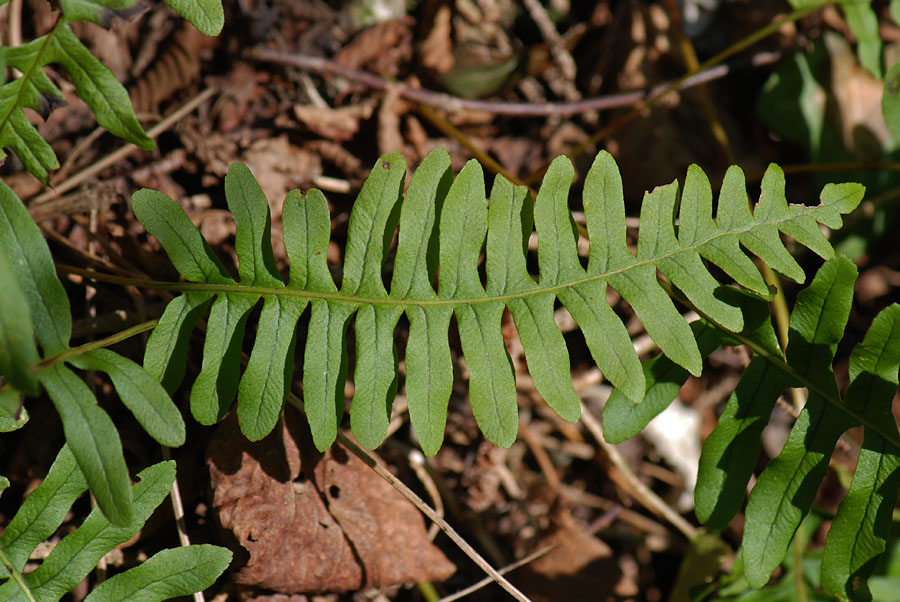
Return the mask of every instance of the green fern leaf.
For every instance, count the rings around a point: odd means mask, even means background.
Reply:
[[[758,353],[751,360],[750,364],[730,397],[717,426],[704,443],[699,463],[699,472],[694,496],[696,514],[699,520],[713,528],[723,528],[733,517],[744,500],[748,481],[760,452],[761,435],[779,395],[788,387],[796,384],[793,378],[768,361],[769,358],[781,358],[781,352],[770,317],[768,303],[746,296],[739,301],[750,327],[740,334],[754,343]]]
[[[30,311],[34,334],[45,355],[54,355],[66,351],[71,335],[71,317],[68,297],[56,275],[51,254],[38,228],[14,192],[5,184],[0,181],[0,250],[9,262],[17,287],[26,297]]]
[[[38,378],[51,398],[62,421],[67,442],[76,458],[98,503],[112,522],[119,525],[128,523],[132,517],[132,501],[130,497],[130,483],[119,436],[111,419],[98,405],[90,390],[78,376],[61,364],[55,364],[41,371]]]
[[[38,353],[34,341],[34,334],[27,300],[20,288],[5,253],[0,255],[0,282],[6,284],[3,295],[0,295],[0,372],[12,386],[32,395],[38,394],[38,385],[33,373],[38,360]]]
[[[123,403],[132,413],[147,433],[161,444],[170,447],[177,447],[183,444],[185,439],[185,426],[179,411],[160,384],[137,364],[126,358],[106,349],[96,349],[72,359],[72,364],[83,370],[92,370],[105,373],[109,376]]]
[[[892,510],[900,492],[900,448],[867,428],[850,489],[840,506],[828,534],[822,564],[822,583],[827,593],[855,600],[872,600],[864,581],[872,572],[879,556],[883,553],[890,530]],[[845,403],[852,409],[883,425],[894,424],[891,403],[897,390],[900,359],[900,306],[895,304],[883,310],[876,317],[862,342],[853,350],[850,360],[850,385],[845,395]]]
[[[21,572],[34,549],[43,541],[49,538],[63,522],[72,504],[87,488],[87,484],[69,448],[64,446],[58,454],[49,471],[40,484],[25,500],[5,529],[0,544],[14,571]]]
[[[757,480],[747,504],[743,546],[745,576],[752,587],[762,587],[785,556],[797,528],[808,513],[838,438],[847,430],[862,423],[866,427],[865,438],[850,493],[840,507],[828,538],[822,566],[822,582],[829,593],[854,599],[869,599],[865,582],[885,546],[892,510],[900,490],[900,441],[889,406],[897,388],[900,342],[897,335],[900,306],[892,306],[878,315],[864,340],[851,355],[851,385],[841,401],[831,365],[848,318],[857,268],[847,259],[839,256],[823,264],[810,286],[800,292],[790,322],[789,344],[783,360],[768,318],[755,333],[734,335],[756,352],[702,451],[695,497],[697,517],[712,527],[726,526],[739,508],[760,452],[759,437],[779,395],[790,386],[805,386],[810,394],[780,454],[769,463]],[[745,307],[745,317],[753,312],[752,304]]]
[[[56,601],[84,580],[106,553],[135,535],[168,494],[175,478],[175,462],[169,461],[153,465],[139,473],[140,482],[129,488],[129,496],[134,498],[134,514],[122,525],[113,525],[98,508],[93,510],[78,529],[62,538],[39,567],[23,577],[25,585],[37,600]],[[93,600],[161,600],[198,591],[211,584],[226,567],[231,557],[230,551],[213,546],[193,546],[161,552],[142,565],[118,575],[96,590],[89,598]],[[72,453],[65,446],[58,455],[46,478],[26,499],[5,531],[0,543],[10,562],[10,569],[20,573],[36,546],[55,532],[68,513],[73,502],[87,487]],[[0,587],[0,599],[12,601],[26,600],[25,595],[13,579],[7,579]]]
[[[818,486],[824,476],[831,453],[840,434],[854,425],[854,420],[826,401],[825,394],[838,397],[831,364],[837,345],[842,336],[849,314],[856,268],[848,259],[839,256],[823,265],[809,287],[801,291],[791,317],[789,341],[786,358],[788,365],[807,377],[811,386],[808,398],[780,454],[770,462],[759,478],[750,496],[746,511],[747,524],[743,541],[746,574],[749,584],[761,588],[784,557],[794,533],[811,505]],[[781,391],[770,391],[775,399]]]
[[[228,549],[206,544],[208,545],[195,545],[161,551],[137,567],[116,575],[101,584],[85,598],[85,602],[120,602],[126,600],[133,602],[155,602],[181,596],[187,596],[208,588],[231,562],[232,554]]]
[[[610,154],[600,153],[585,180],[584,205],[591,242],[587,270],[581,267],[575,248],[575,233],[567,205],[574,170],[566,159],[556,159],[543,182],[533,213],[539,239],[537,281],[527,272],[523,248],[533,224],[525,190],[497,177],[488,202],[482,168],[472,161],[451,181],[447,152],[433,152],[416,172],[404,197],[402,189],[406,166],[399,153],[381,157],[364,184],[350,217],[342,282],[338,289],[325,261],[330,231],[327,205],[321,192],[289,193],[283,208],[284,238],[290,265],[290,280],[286,286],[272,265],[267,203],[247,168],[235,165],[229,171],[225,194],[236,220],[240,283],[229,278],[177,203],[151,190],[134,194],[135,216],[160,240],[176,267],[192,282],[179,286],[186,294],[170,303],[148,345],[144,366],[169,387],[182,377],[181,367],[171,368],[170,354],[182,354],[188,333],[205,303],[212,300],[202,368],[192,390],[192,412],[203,423],[215,422],[228,408],[236,392],[240,426],[251,440],[265,436],[276,422],[293,367],[296,325],[308,302],[311,307],[303,361],[304,403],[316,446],[324,450],[335,438],[344,410],[343,391],[349,363],[345,335],[355,314],[356,358],[351,427],[365,447],[375,448],[385,436],[397,379],[398,356],[392,332],[404,312],[411,323],[406,358],[406,386],[412,424],[426,453],[435,454],[441,444],[452,380],[448,333],[451,316],[455,316],[469,376],[469,397],[478,426],[495,444],[510,445],[516,436],[518,415],[514,374],[500,329],[501,314],[508,308],[519,333],[537,390],[566,420],[578,418],[578,402],[568,378],[568,353],[551,314],[558,298],[581,325],[599,367],[632,403],[644,398],[645,376],[621,321],[603,300],[610,285],[628,301],[667,357],[693,374],[699,372],[702,358],[694,334],[656,278],[658,270],[714,322],[735,332],[746,329],[740,307],[709,273],[701,258],[713,263],[753,291],[769,293],[764,280],[740,247],[747,248],[798,282],[805,276],[779,239],[785,232],[827,259],[834,253],[816,223],[840,228],[842,215],[861,202],[863,187],[852,184],[825,187],[818,207],[789,206],[784,197],[784,174],[774,165],[767,171],[759,204],[751,213],[740,169],[728,170],[714,221],[710,183],[696,166],[688,172],[676,231],[677,184],[660,187],[645,197],[636,256],[626,247],[623,184]],[[246,316],[262,298],[263,313],[248,368],[238,384],[238,359]],[[384,287],[383,265],[398,223],[399,233],[390,291]],[[482,284],[477,265],[484,250],[486,282]]]
[[[220,34],[224,25],[224,10],[221,0],[166,0],[167,4],[180,15],[191,23],[201,32],[208,36],[216,36]]]
[[[401,207],[397,250],[390,292],[391,299],[408,299],[437,300],[437,295],[431,285],[437,270],[439,258],[439,237],[433,225],[440,222],[444,201],[452,182],[449,155],[438,152],[428,155],[412,177],[406,197]],[[405,361],[407,370],[406,387],[410,416],[423,450],[431,456],[437,452],[442,442],[453,381],[453,372],[448,336],[452,307],[439,305],[413,304],[405,309],[410,325]],[[370,448],[377,446],[386,431],[390,410],[388,406],[378,417],[380,424],[365,445]]]
[[[61,65],[68,71],[77,92],[95,114],[98,124],[115,134],[145,149],[154,149],[154,143],[146,134],[136,119],[127,92],[108,69],[78,40],[68,25],[69,19],[63,17],[50,33],[18,47],[0,47],[0,61],[19,70],[22,76],[0,87],[0,148],[11,148],[19,157],[30,172],[46,183],[49,170],[59,166],[52,150],[26,118],[22,108],[32,108],[46,117],[54,107],[64,102],[64,97],[41,68],[52,63]],[[94,9],[79,2],[74,16],[80,18],[103,19]],[[7,155],[0,149],[0,160]]]
[[[8,186],[0,182],[0,251],[11,269],[7,272],[0,271],[0,286],[4,290],[20,290],[25,299],[31,318],[26,327],[40,346],[43,358],[34,377],[46,390],[61,417],[68,444],[101,508],[115,524],[127,523],[132,513],[128,472],[124,460],[120,440],[111,419],[99,406],[93,393],[64,362],[86,369],[94,369],[109,375],[122,400],[152,436],[167,445],[180,445],[184,439],[184,424],[179,412],[161,386],[138,365],[108,350],[87,351],[70,348],[71,318],[68,298],[56,274],[50,251],[38,228],[21,202]],[[17,408],[1,421],[3,428],[18,428],[28,414],[18,416],[18,400],[4,392],[4,408],[9,400]],[[30,371],[38,363],[26,358],[26,369]],[[0,376],[8,378],[5,366]]]
[[[581,328],[590,351],[605,375],[627,399],[639,401],[644,395],[645,385],[644,376],[630,338],[623,324],[608,304],[596,300],[606,298],[607,282],[588,280],[578,258],[576,247],[575,228],[568,206],[569,188],[574,177],[574,169],[568,160],[555,160],[550,166],[538,194],[534,212],[534,219],[539,239],[539,253],[540,286],[557,288],[557,295]],[[574,286],[557,286],[572,282],[580,282]]]

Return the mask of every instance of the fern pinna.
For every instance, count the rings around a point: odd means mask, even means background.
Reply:
[[[890,407],[897,389],[900,360],[900,305],[894,304],[880,312],[850,356],[850,385],[841,397],[831,364],[848,320],[857,270],[847,258],[838,255],[824,264],[808,287],[800,291],[790,319],[787,349],[781,348],[772,325],[767,302],[746,293],[725,292],[742,309],[746,325],[740,333],[727,333],[702,321],[694,324],[703,354],[725,345],[744,344],[755,353],[730,397],[716,427],[703,444],[694,498],[696,516],[710,528],[724,528],[740,509],[760,455],[762,432],[779,397],[790,387],[805,387],[810,393],[781,452],[758,477],[746,505],[743,541],[743,574],[753,587],[763,587],[783,560],[796,530],[809,512],[839,436],[854,427],[864,426],[865,434],[850,490],[835,515],[826,543],[821,568],[821,583],[827,593],[844,599],[871,600],[866,584],[890,534],[891,515],[900,491],[900,437]],[[609,442],[620,442],[636,434],[674,399],[688,372],[661,356],[644,364],[648,390],[641,404],[630,402],[619,392],[613,392],[603,411],[603,430]]]
[[[42,68],[53,63],[65,68],[79,97],[89,106],[100,126],[144,149],[154,149],[154,142],[144,131],[136,117],[127,92],[108,68],[100,62],[76,36],[69,25],[74,22],[87,21],[108,28],[115,17],[141,12],[137,0],[61,0],[57,3],[60,10],[57,22],[48,33],[24,44],[13,47],[0,45],[0,65],[17,68],[22,76],[7,82],[0,82],[0,161],[6,156],[4,148],[12,148],[27,170],[47,184],[49,172],[59,167],[54,151],[29,121],[23,109],[28,108],[38,111],[45,119],[55,107],[65,104],[65,97]],[[224,10],[220,0],[167,0],[168,4],[206,35],[218,35],[224,24]]]
[[[317,447],[325,449],[334,441],[344,408],[343,391],[348,368],[345,334],[354,313],[356,337],[355,391],[351,408],[351,429],[362,444],[373,449],[384,439],[396,385],[398,358],[392,331],[404,311],[410,324],[406,356],[406,393],[412,422],[425,453],[434,454],[441,446],[453,376],[448,336],[451,315],[455,315],[469,375],[470,402],[479,427],[494,442],[508,447],[515,439],[518,419],[514,375],[500,330],[501,314],[508,308],[518,330],[536,389],[563,418],[576,420],[580,405],[570,381],[568,351],[552,315],[557,297],[578,322],[599,368],[627,399],[640,402],[646,389],[643,370],[622,322],[606,302],[606,286],[612,286],[630,304],[664,354],[693,374],[701,372],[701,354],[693,333],[657,279],[658,270],[705,315],[731,332],[743,329],[740,307],[725,301],[702,259],[715,264],[749,290],[767,294],[767,285],[741,245],[793,280],[802,281],[805,275],[781,243],[781,231],[827,259],[834,253],[815,222],[834,228],[862,200],[863,188],[855,184],[828,185],[815,208],[786,204],[782,170],[772,165],[763,179],[761,199],[751,213],[742,173],[734,166],[725,177],[714,221],[710,183],[699,168],[690,168],[679,206],[677,182],[658,188],[644,198],[636,256],[627,248],[623,191],[619,171],[609,153],[599,153],[584,182],[584,207],[590,246],[587,268],[583,270],[576,253],[576,234],[567,204],[574,171],[568,159],[556,159],[545,177],[532,211],[527,190],[497,176],[488,201],[481,167],[473,160],[452,180],[448,153],[437,149],[417,169],[404,196],[405,160],[397,153],[379,158],[356,200],[350,217],[341,285],[338,289],[325,261],[331,226],[325,198],[318,190],[288,193],[283,210],[284,239],[290,266],[289,283],[283,283],[272,257],[268,203],[246,166],[233,164],[226,179],[226,197],[235,219],[239,280],[232,279],[178,204],[158,192],[143,189],[133,196],[134,214],[161,243],[188,283],[167,286],[185,291],[168,305],[147,345],[144,367],[172,390],[183,378],[187,337],[208,303],[212,301],[201,370],[191,392],[191,411],[201,423],[215,423],[238,395],[237,414],[244,434],[255,441],[271,431],[279,416],[292,372],[298,319],[308,304],[311,308],[303,365],[305,408]],[[247,315],[261,298],[264,302],[249,363],[240,376],[240,352]],[[538,237],[538,281],[526,270],[525,243],[532,230],[532,214]],[[389,291],[382,282],[383,263],[398,224],[398,241]],[[477,269],[484,249],[486,282],[483,286]]]
[[[11,578],[0,580],[0,599],[8,601],[57,601],[83,581],[107,553],[136,535],[156,508],[163,502],[175,479],[175,462],[169,461],[150,466],[139,473],[140,482],[129,488],[129,497],[133,500],[134,512],[128,520],[120,524],[111,523],[100,507],[95,508],[78,528],[59,539],[40,566],[26,574],[21,574],[38,545],[54,535],[71,512],[70,507],[87,489],[88,484],[69,446],[64,446],[40,485],[29,494],[0,537],[0,555]],[[121,602],[127,600],[164,600],[203,591],[226,569],[232,557],[230,550],[212,545],[194,545],[160,551],[139,565],[118,574],[100,584],[84,599],[88,602]]]

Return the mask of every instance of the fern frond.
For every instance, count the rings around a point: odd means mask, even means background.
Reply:
[[[838,256],[823,265],[810,285],[801,291],[791,316],[789,344],[783,357],[768,317],[755,332],[735,335],[738,341],[749,344],[755,354],[723,411],[718,425],[703,445],[695,496],[697,518],[714,529],[724,527],[739,510],[760,453],[760,435],[779,396],[789,387],[805,386],[810,394],[780,454],[770,461],[757,480],[747,503],[743,547],[746,579],[755,587],[762,587],[785,556],[795,532],[811,506],[838,438],[849,429],[863,424],[866,434],[850,493],[839,508],[827,540],[822,567],[822,582],[828,594],[867,600],[865,582],[884,547],[890,528],[890,515],[900,490],[900,438],[889,408],[897,387],[900,358],[900,306],[894,305],[882,311],[851,356],[851,385],[841,400],[831,364],[849,315],[856,269],[848,259]],[[766,307],[762,302],[755,302],[757,314]]]
[[[890,536],[892,513],[900,491],[900,449],[895,438],[887,438],[873,429],[867,427],[849,491],[840,506],[827,538],[822,567],[822,583],[828,593],[856,599],[872,598],[864,581],[873,571],[875,563],[885,550],[886,540]],[[898,366],[900,362],[900,305],[894,304],[877,315],[863,341],[854,348],[850,360],[850,385],[845,394],[845,404],[877,424],[887,427],[896,423],[890,407],[898,385]]]
[[[133,491],[134,514],[126,524],[114,525],[96,508],[80,527],[60,540],[40,567],[21,578],[35,599],[56,601],[84,580],[106,553],[134,536],[167,495],[175,478],[175,463],[168,461],[150,467],[139,473],[140,482],[128,490]],[[162,600],[191,594],[207,587],[226,569],[232,556],[228,550],[214,546],[191,546],[161,552],[141,565],[118,575],[96,589],[87,599],[93,600]],[[72,504],[88,487],[69,447],[63,447],[44,480],[25,500],[0,539],[0,547],[9,563],[8,571],[20,574],[37,546],[57,530],[69,512]],[[0,586],[0,597],[4,600],[25,600],[26,596],[14,579],[7,578]],[[179,560],[174,566],[168,561]]]
[[[29,122],[23,111],[26,107],[36,110],[46,118],[53,108],[65,102],[63,95],[51,81],[42,68],[50,64],[59,64],[67,70],[78,94],[93,111],[99,124],[114,134],[148,150],[154,148],[154,143],[145,133],[135,117],[127,92],[111,73],[74,35],[65,14],[48,34],[18,47],[0,47],[0,59],[8,66],[17,68],[22,75],[0,87],[0,159],[6,156],[1,148],[11,148],[31,173],[46,183],[49,170],[59,167],[53,151]],[[84,2],[68,2],[73,8],[73,18],[87,19],[101,24],[109,11],[99,4]]]
[[[0,290],[4,290],[4,315],[0,322],[0,377],[29,394],[37,394],[36,382],[44,387],[61,417],[67,442],[103,512],[115,524],[126,524],[133,514],[129,476],[119,437],[114,424],[85,383],[66,363],[84,370],[94,370],[107,374],[120,397],[146,431],[164,446],[179,446],[185,439],[184,423],[179,411],[159,383],[136,363],[109,350],[71,348],[72,323],[68,298],[57,276],[48,245],[23,204],[8,186],[0,182]],[[0,392],[0,430],[19,428],[27,419],[27,413],[18,412],[20,392],[12,388]],[[44,356],[38,357],[35,340]]]
[[[30,108],[39,112],[45,119],[54,108],[65,103],[65,98],[43,70],[46,65],[57,64],[66,69],[78,94],[94,113],[98,124],[117,136],[148,150],[154,148],[154,143],[146,134],[136,118],[127,92],[114,76],[76,37],[68,24],[76,21],[89,21],[108,28],[115,14],[126,14],[134,8],[138,0],[61,0],[62,16],[50,33],[17,47],[0,47],[0,65],[17,68],[22,76],[0,86],[0,161],[6,156],[4,148],[12,149],[30,172],[46,184],[48,172],[60,166],[53,151],[28,120],[23,109]],[[217,35],[224,25],[224,11],[220,0],[166,0],[174,9],[207,35]]]
[[[246,166],[233,165],[226,179],[226,199],[235,218],[240,280],[232,280],[178,204],[158,192],[143,190],[134,194],[133,211],[150,233],[157,237],[188,283],[160,285],[186,292],[169,304],[147,345],[144,366],[171,390],[180,380],[184,368],[169,358],[182,357],[187,336],[206,304],[212,301],[202,367],[191,394],[192,413],[203,423],[213,423],[223,415],[237,392],[240,428],[252,440],[265,436],[276,424],[291,373],[297,321],[308,303],[312,307],[303,363],[304,402],[316,445],[325,450],[334,440],[344,407],[343,392],[348,365],[345,334],[354,315],[357,346],[351,426],[360,443],[374,449],[385,436],[397,379],[397,354],[392,333],[403,312],[411,322],[406,355],[406,387],[411,419],[425,453],[434,454],[441,445],[452,378],[448,333],[451,316],[455,316],[469,375],[470,402],[479,427],[495,444],[511,445],[517,430],[515,379],[500,329],[501,315],[508,308],[517,327],[536,389],[564,419],[578,418],[578,401],[570,381],[568,351],[552,315],[558,298],[580,325],[598,366],[629,400],[643,399],[646,378],[623,324],[605,301],[607,285],[615,289],[633,308],[665,355],[692,374],[700,373],[701,355],[694,335],[657,279],[657,270],[714,322],[736,333],[745,325],[738,305],[724,301],[703,260],[713,263],[752,291],[768,293],[767,286],[742,245],[795,282],[805,277],[780,240],[783,232],[827,259],[834,253],[816,223],[840,228],[841,217],[859,204],[864,188],[855,184],[828,185],[822,192],[820,206],[787,205],[782,170],[772,165],[764,176],[761,199],[751,213],[742,173],[736,166],[728,170],[713,219],[711,186],[699,167],[690,167],[679,207],[677,182],[658,188],[644,198],[636,256],[627,248],[623,191],[619,172],[611,155],[600,152],[586,177],[583,202],[591,241],[587,269],[581,267],[568,202],[574,171],[568,159],[554,160],[538,193],[533,215],[539,241],[537,282],[526,269],[524,245],[532,229],[527,191],[498,176],[487,201],[482,168],[472,160],[452,181],[448,154],[441,149],[429,155],[413,176],[404,198],[405,160],[396,152],[378,160],[359,194],[350,217],[342,282],[338,289],[325,262],[330,226],[325,197],[317,191],[288,193],[283,210],[284,237],[291,275],[286,285],[271,262],[268,203]],[[261,299],[263,310],[247,370],[239,382],[239,355],[246,316]],[[389,292],[382,278],[387,250],[399,223],[398,242]],[[477,265],[484,249],[486,282],[482,284]]]
[[[857,268],[841,255],[823,265],[810,285],[799,294],[791,319],[787,357],[781,351],[765,301],[733,290],[722,292],[744,311],[745,327],[741,333],[727,334],[701,320],[693,325],[704,354],[724,345],[746,344],[755,354],[726,405],[716,427],[703,444],[694,496],[696,516],[707,526],[718,529],[728,524],[744,503],[746,488],[760,456],[762,432],[778,398],[790,387],[805,387],[811,392],[782,451],[759,476],[745,511],[743,566],[748,583],[761,588],[784,558],[797,528],[807,516],[837,440],[847,429],[862,425],[866,431],[851,486],[834,519],[824,550],[821,581],[827,593],[846,600],[871,600],[865,580],[870,576],[890,534],[891,514],[900,492],[900,439],[890,407],[897,389],[900,360],[900,305],[894,304],[877,315],[864,339],[850,354],[850,385],[841,400],[830,364],[847,322]],[[642,403],[636,405],[614,390],[603,411],[603,432],[613,444],[635,435],[673,400],[689,373],[662,356],[644,363],[649,388]]]

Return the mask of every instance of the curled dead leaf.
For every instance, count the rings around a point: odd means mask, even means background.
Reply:
[[[242,436],[233,414],[223,422],[210,445],[208,461],[213,491],[213,504],[222,526],[232,532],[239,545],[246,550],[246,562],[234,577],[240,583],[259,586],[285,593],[354,591],[412,582],[445,580],[456,571],[454,566],[428,539],[423,519],[414,507],[371,469],[337,443],[325,455],[315,451],[306,421],[291,411],[268,437],[258,442],[249,442]]]
[[[333,141],[346,141],[352,139],[359,130],[360,121],[368,119],[372,114],[377,103],[376,99],[369,99],[354,105],[337,108],[324,108],[311,105],[294,105],[295,116],[311,131]]]

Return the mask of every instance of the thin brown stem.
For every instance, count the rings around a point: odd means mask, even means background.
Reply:
[[[632,107],[674,89],[685,89],[724,77],[734,70],[735,66],[719,65],[682,78],[674,82],[667,82],[650,89],[594,97],[576,101],[538,103],[464,99],[446,94],[412,87],[401,82],[391,81],[370,73],[350,68],[327,59],[263,48],[253,48],[248,53],[249,57],[259,61],[285,65],[316,73],[337,75],[379,90],[394,87],[403,98],[452,113],[457,113],[466,110],[487,112],[497,115],[516,117],[557,116],[565,117],[590,111]],[[780,58],[780,54],[766,52],[754,56],[750,62],[751,67],[772,64]]]

